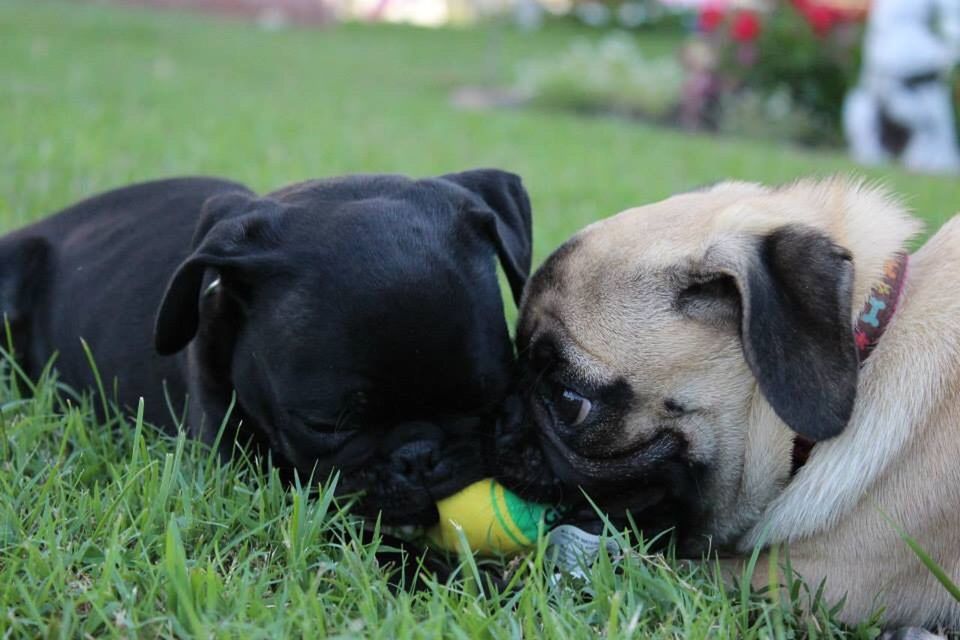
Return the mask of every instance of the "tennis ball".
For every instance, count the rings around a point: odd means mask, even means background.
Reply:
[[[485,479],[468,486],[459,492],[436,503],[440,517],[438,524],[428,531],[428,537],[439,547],[453,551],[459,548],[460,530],[473,551],[483,555],[511,555],[530,547],[536,540],[541,520],[548,528],[562,515],[559,510],[550,506],[526,501],[492,479]]]

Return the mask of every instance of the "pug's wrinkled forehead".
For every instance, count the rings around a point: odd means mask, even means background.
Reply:
[[[582,352],[608,355],[622,339],[632,337],[624,334],[624,322],[629,316],[630,326],[654,314],[661,305],[671,304],[674,291],[673,282],[683,271],[696,268],[696,262],[704,253],[708,236],[713,236],[705,227],[715,226],[717,215],[747,198],[768,193],[767,188],[751,183],[725,183],[678,195],[654,204],[629,209],[585,227],[550,255],[529,281],[523,300],[517,335],[521,351],[535,338],[551,331],[561,340],[575,340]]]

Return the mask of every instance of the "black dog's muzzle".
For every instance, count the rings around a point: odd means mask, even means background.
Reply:
[[[482,423],[480,418],[462,418],[445,425],[420,421],[402,423],[394,426],[385,433],[380,450],[383,457],[388,460],[387,469],[392,481],[398,484],[412,486],[421,485],[435,499],[441,499],[483,477],[486,465],[480,452],[473,447],[473,435]]]
[[[489,475],[488,446],[483,443],[483,426],[487,421],[478,417],[450,418],[444,422],[410,421],[386,426],[376,437],[376,442],[367,458],[343,478],[365,493],[359,504],[360,513],[381,513],[386,523],[431,525],[438,521],[436,502]]]

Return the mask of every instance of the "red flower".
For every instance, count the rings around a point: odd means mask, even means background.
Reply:
[[[751,42],[756,39],[760,32],[761,23],[757,14],[752,11],[738,11],[734,16],[731,28],[731,37],[738,42],[743,43]]]
[[[797,10],[801,12],[817,36],[825,36],[837,23],[858,18],[856,12],[834,8],[817,0],[792,0]]]
[[[698,26],[701,31],[705,33],[711,33],[717,29],[724,20],[724,12],[718,4],[714,3],[708,3],[700,13],[698,22]]]
[[[830,8],[817,4],[807,5],[805,12],[807,19],[810,23],[814,31],[818,36],[822,36],[829,32],[837,20],[837,16]]]

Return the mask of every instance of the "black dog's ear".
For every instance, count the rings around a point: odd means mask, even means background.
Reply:
[[[39,237],[28,237],[0,245],[0,346],[6,347],[6,340],[2,339],[3,321],[9,322],[13,338],[15,355],[23,356],[27,345],[31,311],[37,306],[47,290],[50,270],[51,245],[46,239]]]
[[[519,176],[508,172],[494,169],[478,169],[442,176],[446,180],[453,182],[473,193],[483,205],[472,213],[479,217],[479,222],[493,242],[499,259],[509,282],[515,302],[519,305],[524,287],[530,271],[532,256],[532,229],[530,200]]]
[[[273,228],[280,206],[276,201],[239,192],[213,196],[205,202],[193,241],[194,251],[176,270],[169,283],[158,310],[155,327],[155,348],[160,355],[170,355],[183,349],[194,337],[198,329],[200,309],[200,289],[207,269],[216,269],[226,288],[235,282],[248,281],[252,273],[261,268],[269,261],[270,248],[276,245],[276,235]]]
[[[754,250],[721,271],[732,277],[741,298],[740,331],[745,358],[764,396],[781,419],[796,433],[815,441],[831,438],[842,432],[851,416],[857,391],[859,360],[853,336],[852,301],[854,267],[850,253],[819,230],[803,225],[786,225],[758,239]]]
[[[49,257],[52,250],[48,241],[40,237],[28,237],[0,246],[0,312],[12,323],[20,320],[27,315],[45,286],[45,276],[49,268]]]

